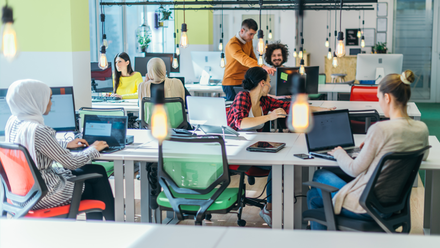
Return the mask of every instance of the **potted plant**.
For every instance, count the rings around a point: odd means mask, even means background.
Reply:
[[[146,52],[147,49],[151,40],[151,33],[150,29],[147,25],[143,24],[140,26],[139,26],[136,33],[138,45],[140,49],[142,52]]]
[[[159,17],[158,23],[158,27],[166,27],[168,26],[167,21],[169,21],[172,17],[171,18],[172,11],[170,10],[168,10],[162,6],[160,6],[158,10],[156,12]]]
[[[374,53],[387,53],[387,49],[386,45],[387,43],[385,42],[381,43],[383,42],[379,42],[373,47]]]

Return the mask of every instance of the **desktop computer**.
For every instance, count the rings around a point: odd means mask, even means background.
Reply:
[[[91,62],[91,86],[92,92],[112,92],[113,90],[112,69],[112,64],[110,61],[108,67],[104,70],[100,69],[97,62]]]
[[[275,96],[282,96],[291,95],[292,81],[294,75],[299,73],[299,67],[278,67],[275,75],[276,77],[274,81],[271,81],[271,84],[276,84],[274,88],[275,88]],[[306,82],[306,90],[307,94],[317,94],[318,92],[319,70],[319,66],[305,66]]]
[[[395,73],[399,74],[402,73],[403,61],[403,54],[357,54],[356,80],[367,82],[372,82],[366,84],[379,84],[384,77],[389,74]]]
[[[170,72],[175,73],[179,73],[180,71],[180,66],[176,69],[172,68],[173,54],[174,53],[146,53],[146,57],[135,57],[134,60],[134,70],[140,73],[143,77],[146,75],[147,71],[147,65],[150,59],[154,58],[156,57],[161,59],[165,62],[166,70],[166,74],[169,78]],[[177,58],[180,65],[180,58],[180,57],[178,56]]]
[[[219,83],[223,79],[224,69],[220,67],[221,52],[205,51],[191,51],[191,55],[193,66],[195,76],[200,83],[206,85],[214,83]]]

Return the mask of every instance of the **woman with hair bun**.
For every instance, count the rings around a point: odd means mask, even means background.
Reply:
[[[411,119],[407,113],[407,102],[409,101],[411,94],[410,84],[414,82],[414,75],[412,71],[407,70],[401,74],[389,74],[380,82],[377,94],[379,100],[379,104],[384,113],[390,120],[378,122],[371,126],[367,132],[365,140],[361,145],[361,151],[356,159],[352,159],[341,147],[337,147],[328,153],[335,157],[339,166],[343,171],[354,179],[348,183],[329,171],[324,169],[319,170],[314,173],[313,181],[327,184],[340,189],[340,190],[332,194],[335,214],[341,215],[363,220],[373,220],[366,211],[359,203],[359,199],[380,160],[386,153],[393,152],[397,152],[412,151],[420,149],[428,145],[428,138],[429,134],[428,129],[425,123]],[[322,208],[323,206],[321,191],[313,187],[307,194],[308,209]],[[325,230],[326,226],[313,222],[311,224],[312,230]],[[429,150],[424,153],[424,160],[428,157]],[[382,216],[386,218],[390,216]]]
[[[269,74],[262,67],[253,67],[246,72],[244,80],[242,82],[243,88],[248,91],[242,91],[237,94],[227,114],[228,125],[235,130],[244,130],[261,131],[266,122],[280,118],[286,118],[288,112],[290,107],[290,101],[286,101],[286,102],[267,96],[271,87]],[[260,215],[270,227],[271,225],[272,205],[271,200],[271,175],[269,173],[267,187],[267,205],[260,211]],[[312,105],[311,110],[314,111],[331,110],[326,108],[314,107]],[[270,166],[265,167],[258,167],[262,169],[271,170]]]

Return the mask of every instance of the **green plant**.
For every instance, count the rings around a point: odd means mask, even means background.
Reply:
[[[388,44],[385,42],[379,42],[373,47],[374,51],[379,52],[386,52],[387,48],[386,45]]]
[[[138,42],[141,49],[144,50],[148,48],[150,41],[151,43],[150,35],[147,33],[143,34],[145,35],[139,35],[138,38]]]
[[[162,17],[161,17],[160,21],[162,21],[169,20],[171,17],[172,11],[170,10],[168,10],[164,8],[161,6],[159,9],[160,12]]]

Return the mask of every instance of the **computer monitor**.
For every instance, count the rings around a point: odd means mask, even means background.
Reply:
[[[224,69],[220,67],[221,52],[211,51],[191,51],[191,55],[193,66],[195,77],[203,84],[207,84],[210,79],[219,81],[223,79]],[[209,80],[202,81],[202,76],[205,75]]]
[[[376,84],[379,84],[380,82],[386,75],[394,73],[400,74],[402,72],[403,60],[403,54],[358,54],[357,59],[356,76],[356,80],[375,81]]]
[[[104,70],[100,69],[98,66],[98,62],[91,62],[91,86],[92,92],[112,92],[113,90],[112,69],[112,63],[110,62],[108,63],[108,67]]]
[[[134,66],[135,71],[139,72],[143,76],[145,76],[147,72],[147,65],[150,59],[155,58],[155,57],[160,58],[165,62],[166,70],[166,74],[169,78],[170,72],[175,73],[179,73],[180,71],[180,66],[176,69],[172,68],[173,54],[174,53],[146,53],[146,57],[135,57],[134,63],[135,67]],[[177,57],[177,58],[180,65],[180,56]]]
[[[74,98],[73,91],[73,87],[51,87],[52,91],[52,105],[51,110],[48,115],[43,115],[45,125],[50,127],[57,131],[76,131],[77,129],[75,114]],[[6,101],[6,97],[7,89],[0,89],[0,135],[5,135],[5,126],[9,118],[12,114]]]
[[[278,67],[276,73],[276,77],[275,96],[282,96],[291,95],[292,81],[293,75],[300,73],[299,72],[299,67]],[[306,82],[306,94],[318,94],[319,70],[319,66],[305,66]]]

